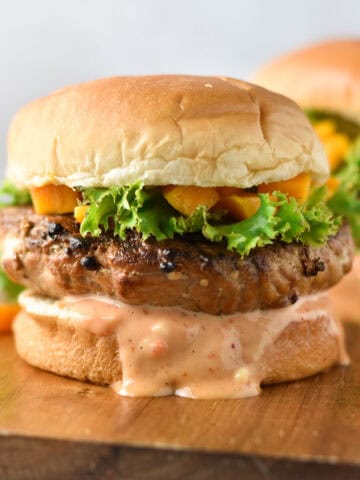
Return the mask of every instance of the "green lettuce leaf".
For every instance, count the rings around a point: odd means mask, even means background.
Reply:
[[[15,303],[19,294],[23,289],[20,285],[16,284],[10,280],[4,272],[0,269],[0,296],[1,300],[6,301],[11,303]]]
[[[4,180],[0,188],[0,207],[29,205],[31,204],[31,197],[29,192],[27,191],[17,189],[11,182]],[[21,286],[12,282],[0,267],[0,296],[3,300],[11,303],[15,303],[19,294],[24,288]]]
[[[353,143],[346,156],[345,160],[333,174],[340,180],[340,184],[334,195],[329,199],[327,203],[331,210],[336,214],[347,218],[351,226],[354,239],[358,248],[360,248],[360,125],[355,122],[333,113],[333,112],[314,110],[308,109],[306,112],[311,122],[314,123],[323,120],[330,120],[334,122],[336,130],[347,135]]]
[[[340,181],[340,185],[332,197],[328,200],[328,205],[335,214],[346,217],[350,223],[355,241],[358,247],[360,247],[360,135],[354,143],[346,156],[344,165],[339,171],[337,177]]]
[[[125,238],[127,230],[135,229],[141,233],[145,239],[152,235],[159,241],[168,238],[173,238],[175,233],[178,233],[176,229],[176,220],[174,216],[175,211],[166,201],[158,189],[144,190],[142,183],[139,182],[132,185],[124,187],[112,187],[107,189],[101,188],[91,188],[82,190],[85,204],[89,204],[90,206],[80,227],[80,232],[84,237],[87,233],[93,236],[99,236],[102,231],[107,231],[112,224],[115,235]]]
[[[31,205],[31,197],[29,192],[27,191],[17,189],[12,183],[7,180],[4,180],[0,188],[0,208],[8,206],[14,206]]]
[[[206,238],[215,242],[225,241],[229,250],[235,251],[242,256],[246,255],[254,248],[270,244],[276,239],[287,243],[296,242],[312,245],[320,245],[326,242],[327,238],[338,230],[340,222],[324,203],[325,189],[316,189],[305,204],[301,206],[293,199],[280,192],[274,192],[276,200],[270,198],[268,194],[260,194],[260,208],[251,218],[235,223],[225,223],[226,219],[224,213],[209,213],[205,207],[199,207],[192,215],[187,218],[177,213],[167,202],[158,188],[144,188],[143,183],[139,182],[129,186],[122,187],[82,189],[85,204],[90,205],[80,227],[80,231],[83,236],[88,235],[97,236],[111,228],[115,235],[125,238],[127,230],[134,229],[143,234],[144,240],[153,235],[157,240],[172,239],[177,234],[200,232]]]
[[[286,243],[298,242],[314,246],[324,245],[330,235],[336,234],[340,224],[340,219],[334,218],[332,213],[324,203],[314,203],[313,197],[301,208],[294,198],[289,198],[279,191],[272,194],[277,197],[276,201],[272,200],[268,194],[260,194],[261,204],[259,210],[251,218],[235,223],[227,225],[211,225],[205,217],[202,232],[205,237],[213,241],[225,240],[229,249],[237,252],[242,256],[247,255],[254,247],[260,247],[270,244],[276,239],[280,240]],[[325,196],[325,188],[315,192],[314,196]]]

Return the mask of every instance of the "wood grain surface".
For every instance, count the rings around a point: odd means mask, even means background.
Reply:
[[[359,467],[352,465],[308,462],[263,458],[256,456],[251,456],[165,450],[123,447],[125,446],[88,443],[76,443],[64,441],[5,437],[0,437],[0,479],[5,480],[163,480],[170,480],[230,480],[234,479],[253,480],[357,480],[359,476]]]
[[[34,480],[58,478],[47,471],[45,476],[37,476],[26,469],[38,456],[49,458],[44,452],[62,452],[64,464],[75,476],[63,472],[62,478],[121,478],[108,475],[118,472],[132,459],[135,463],[124,478],[218,478],[219,465],[223,463],[223,479],[232,477],[231,472],[247,472],[250,478],[288,478],[283,473],[293,471],[291,478],[318,478],[311,476],[320,468],[329,469],[326,478],[360,478],[360,326],[347,325],[348,347],[353,363],[349,368],[337,367],[327,372],[302,381],[265,388],[259,397],[241,400],[197,401],[172,397],[155,399],[129,399],[119,397],[109,388],[84,384],[34,369],[20,360],[15,353],[11,336],[0,336],[0,479],[30,478]],[[91,477],[91,465],[98,465],[103,455],[108,459],[109,473]],[[87,465],[89,476],[78,472]],[[159,473],[159,465],[163,465],[165,476]],[[172,464],[170,473],[165,469],[168,462]],[[150,477],[150,470],[159,474]],[[14,463],[11,459],[13,454],[18,460]],[[302,472],[302,476],[295,476],[294,472]],[[72,460],[66,463],[67,454]],[[303,468],[309,472],[305,477]]]

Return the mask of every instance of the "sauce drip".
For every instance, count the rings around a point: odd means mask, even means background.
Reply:
[[[301,321],[314,321],[323,316],[327,318],[329,333],[339,340],[339,362],[346,363],[347,357],[344,348],[341,328],[329,314],[329,302],[327,293],[303,298],[290,307],[224,316],[218,316],[172,308],[128,305],[108,298],[95,296],[67,297],[58,301],[49,300],[42,314],[68,319],[81,328],[100,336],[116,335],[119,347],[119,360],[122,366],[122,378],[112,386],[121,395],[137,397],[175,395],[192,398],[239,398],[257,395],[260,391],[260,383],[266,376],[266,365],[263,356],[290,323]],[[36,298],[22,294],[21,305],[31,314],[39,315],[39,302],[30,300]]]

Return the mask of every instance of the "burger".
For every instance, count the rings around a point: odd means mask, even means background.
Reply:
[[[266,65],[255,74],[254,81],[263,86],[291,97],[305,110],[325,148],[331,169],[331,176],[328,182],[329,197],[328,202],[330,208],[337,214],[347,217],[350,222],[357,249],[360,248],[360,46],[360,38],[351,40],[337,40],[313,45],[281,57]],[[332,289],[331,294],[336,314],[344,320],[360,320],[360,255],[355,256],[353,271],[336,288]]]
[[[0,231],[3,267],[10,279],[26,288],[18,299],[22,309],[15,319],[14,330],[17,352],[29,364],[64,376],[111,386],[120,394],[128,396],[160,396],[173,394],[193,398],[238,398],[258,394],[260,385],[302,378],[347,361],[342,329],[331,313],[327,291],[351,269],[353,250],[350,228],[326,206],[324,186],[329,170],[326,155],[308,119],[293,101],[251,84],[231,78],[182,76],[113,77],[66,88],[26,106],[16,114],[9,131],[7,181],[15,191],[31,193],[31,205],[8,206],[0,211]]]

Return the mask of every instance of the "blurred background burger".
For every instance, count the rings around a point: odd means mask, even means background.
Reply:
[[[320,43],[293,52],[278,58],[261,68],[253,77],[253,81],[270,89],[291,97],[305,110],[325,148],[331,171],[331,176],[328,182],[328,204],[336,213],[346,216],[350,222],[357,247],[360,247],[360,38],[355,39],[337,40]],[[337,314],[342,318],[360,320],[360,257],[357,257],[351,274],[331,292]]]

